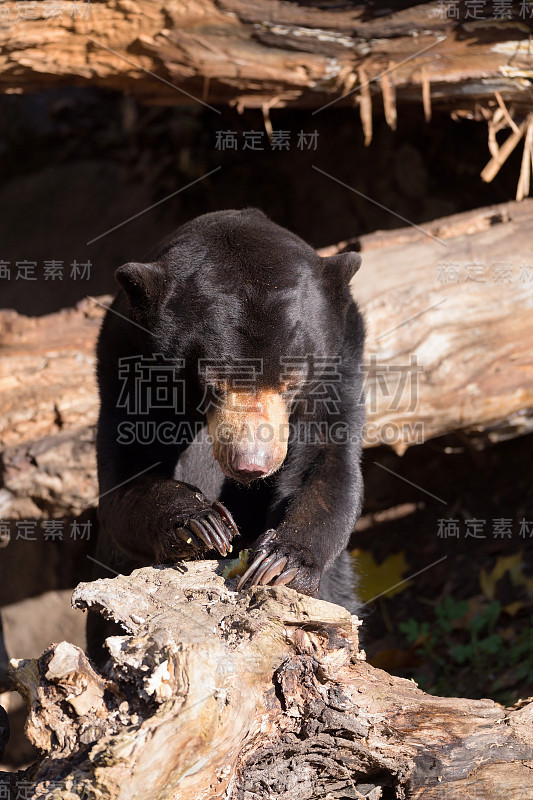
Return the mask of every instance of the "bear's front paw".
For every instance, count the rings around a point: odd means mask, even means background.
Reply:
[[[186,551],[193,554],[215,549],[224,557],[232,550],[231,542],[234,536],[240,533],[229,511],[218,500],[205,510],[191,514],[181,526],[175,530],[175,534],[186,547]]]
[[[309,564],[309,558],[305,559],[305,554],[291,545],[276,541],[276,530],[269,530],[258,539],[254,548],[255,559],[240,580],[237,589],[239,590],[247,584],[251,586],[258,585],[285,585],[290,584],[292,588],[309,595],[317,595],[321,576],[318,566]]]

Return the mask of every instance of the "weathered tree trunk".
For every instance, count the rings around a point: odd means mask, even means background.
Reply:
[[[439,220],[421,227],[364,235],[356,244],[363,252],[363,267],[353,280],[353,294],[360,303],[367,321],[366,381],[368,420],[365,445],[389,444],[401,452],[410,445],[459,430],[494,441],[533,430],[533,262],[530,251],[533,200],[492,207]],[[0,379],[1,480],[2,517],[75,515],[94,503],[97,495],[94,444],[97,398],[94,374],[94,346],[104,308],[89,299],[74,309],[39,318],[27,318],[10,311],[0,312],[0,345],[3,351]],[[321,251],[329,254],[354,242]],[[448,280],[454,270],[459,272],[457,280]]]
[[[305,597],[286,587],[256,588],[248,593],[235,593],[220,575],[218,562],[198,562],[172,568],[144,568],[131,575],[78,586],[73,601],[79,607],[93,607],[120,622],[126,634],[109,639],[110,663],[103,676],[95,671],[81,650],[65,642],[50,647],[39,660],[14,661],[12,679],[29,704],[28,738],[44,753],[40,763],[10,778],[12,787],[22,780],[51,797],[162,800],[236,800],[269,797],[278,800],[314,800],[318,798],[409,798],[478,797],[484,800],[517,800],[533,790],[533,703],[510,712],[491,701],[432,697],[421,692],[413,682],[391,676],[366,664],[358,650],[357,620],[340,607]]]
[[[533,200],[522,204],[512,203],[472,211],[397,231],[377,232],[360,238],[363,266],[352,282],[353,294],[363,308],[367,322],[367,446],[388,443],[401,453],[410,445],[459,430],[494,442],[533,431],[533,260],[531,246]]]
[[[2,356],[0,367],[0,445],[3,449],[1,458],[0,509],[2,517],[39,517],[44,510],[47,516],[77,515],[94,502],[97,495],[94,432],[97,414],[97,393],[95,383],[95,345],[104,310],[92,301],[84,300],[75,308],[40,318],[25,317],[10,310],[0,312],[0,345]]]
[[[314,109],[348,94],[338,102],[348,106],[358,101],[360,87],[364,106],[372,92],[383,96],[387,118],[394,124],[396,102],[423,102],[427,115],[431,102],[452,109],[473,109],[478,102],[493,100],[495,90],[514,103],[530,104],[533,55],[528,45],[532,21],[528,3],[511,3],[499,18],[486,3],[474,13],[471,4],[438,2],[414,3],[409,7],[392,0],[384,11],[378,3],[306,3],[234,0],[111,0],[105,3],[80,0],[62,4],[63,13],[51,14],[46,3],[22,4],[5,0],[0,21],[0,87],[7,92],[31,92],[62,85],[95,85],[125,91],[144,101],[168,104],[191,102],[191,96],[206,104],[233,103],[243,107],[298,105]]]

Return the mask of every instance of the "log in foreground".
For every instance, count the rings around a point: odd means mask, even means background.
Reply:
[[[371,137],[371,93],[383,101],[386,118],[394,128],[397,116],[396,103],[409,102],[423,105],[428,118],[432,104],[451,110],[474,110],[480,102],[491,102],[497,108],[494,92],[499,91],[504,99],[527,108],[530,104],[533,58],[529,45],[532,13],[527,2],[506,4],[500,16],[482,1],[474,11],[469,3],[422,2],[377,4],[359,3],[305,3],[234,0],[189,0],[169,3],[158,0],[110,0],[106,2],[75,2],[63,4],[63,12],[49,13],[45,3],[26,8],[5,0],[0,31],[0,92],[33,92],[65,85],[98,86],[126,92],[145,102],[171,104],[199,102],[205,105],[233,103],[239,107],[279,107],[294,105],[317,109],[328,103],[349,106],[359,103],[366,138]]]
[[[432,697],[419,690],[413,682],[394,677],[368,665],[358,650],[357,619],[340,607],[301,595],[286,587],[260,587],[238,594],[221,576],[218,562],[198,562],[170,567],[143,568],[128,576],[79,585],[72,600],[80,608],[92,607],[120,622],[126,634],[108,639],[111,659],[105,675],[97,673],[82,651],[66,642],[51,646],[39,660],[13,661],[12,680],[29,704],[28,737],[44,753],[41,761],[25,772],[1,778],[33,786],[31,797],[66,798],[169,800],[253,800],[267,797],[276,800],[313,800],[317,798],[391,798],[520,800],[533,794],[533,703],[511,712],[491,701]]]
[[[375,233],[321,251],[325,256],[354,245],[363,252],[363,267],[353,280],[353,293],[363,310],[367,323],[367,413],[366,446],[389,444],[401,453],[410,445],[459,431],[493,442],[533,430],[533,264],[530,247],[533,199],[520,203],[507,203],[449,217],[414,227]],[[11,311],[0,312],[0,345],[3,355],[0,371],[0,444],[2,448],[0,504],[2,517],[28,517],[77,515],[97,498],[94,431],[97,413],[97,395],[94,378],[94,346],[104,309],[92,300],[83,300],[77,307],[40,318],[28,318]]]

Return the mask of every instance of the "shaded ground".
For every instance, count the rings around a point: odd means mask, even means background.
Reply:
[[[439,439],[410,450],[401,458],[383,448],[365,451],[366,509],[351,544],[358,548],[362,595],[369,600],[414,574],[413,580],[401,583],[392,595],[384,594],[368,604],[362,637],[370,662],[392,672],[419,680],[422,688],[440,694],[493,698],[508,704],[533,693],[533,497],[531,476],[533,436],[525,437],[478,450],[465,436]],[[380,464],[395,472],[396,476],[381,469]]]

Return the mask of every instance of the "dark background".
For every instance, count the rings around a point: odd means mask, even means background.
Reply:
[[[521,155],[515,152],[492,183],[486,185],[478,175],[489,158],[486,124],[470,121],[453,122],[448,113],[435,114],[430,124],[425,123],[420,105],[399,108],[398,131],[391,131],[376,108],[373,142],[365,148],[358,110],[330,108],[315,114],[300,110],[271,110],[270,117],[273,129],[289,132],[290,150],[273,151],[265,133],[261,109],[242,112],[222,107],[220,115],[196,105],[188,107],[147,107],[119,94],[89,89],[64,89],[31,96],[0,96],[0,261],[11,261],[11,280],[0,280],[1,306],[38,316],[71,305],[88,293],[94,295],[114,291],[113,270],[125,262],[141,259],[162,238],[184,222],[203,212],[257,205],[279,223],[290,228],[318,248],[382,228],[401,227],[404,223],[390,213],[311,169],[315,165],[414,223],[514,198]],[[16,260],[37,261],[36,275],[42,274],[44,261],[65,261],[64,280],[14,281]],[[244,150],[243,131],[263,131],[263,152]],[[218,130],[237,133],[238,150],[221,150],[216,147]],[[71,261],[91,262],[90,281],[69,278]],[[120,224],[220,166],[220,170],[126,224]],[[298,133],[318,131],[316,150],[298,149]],[[122,226],[91,244],[86,243],[117,225]]]

